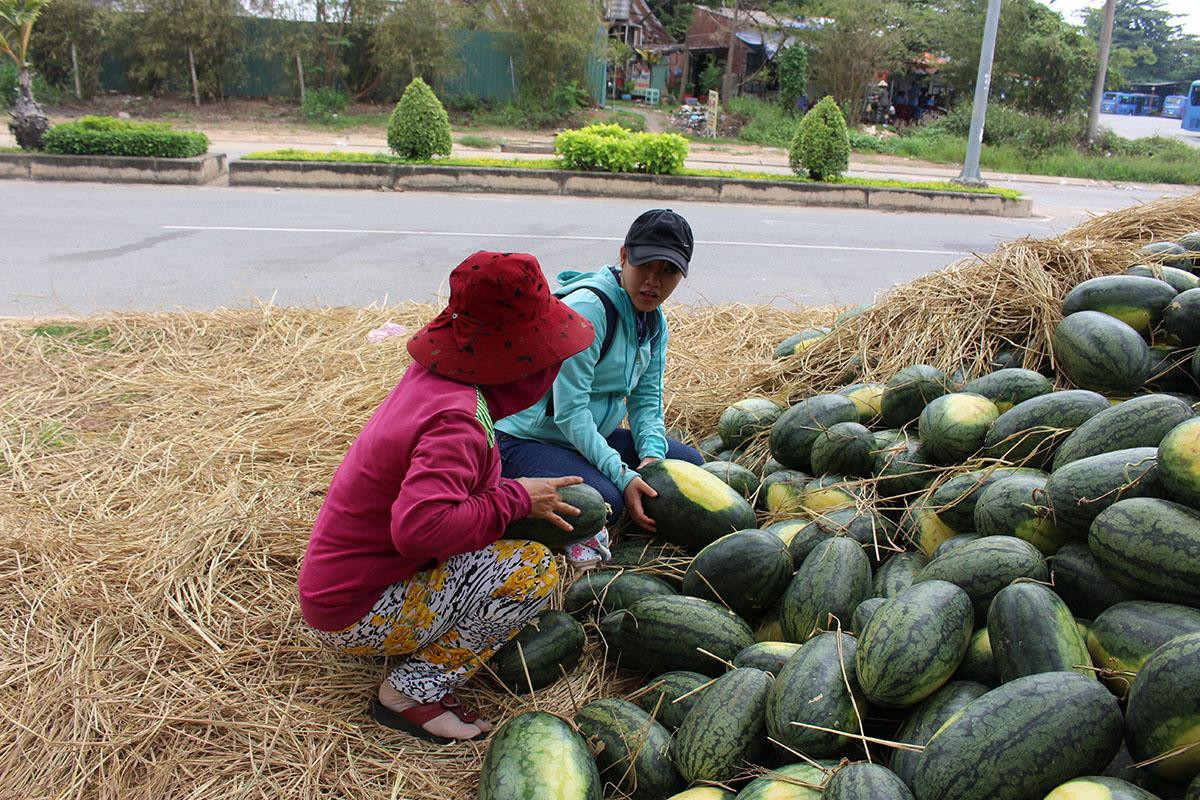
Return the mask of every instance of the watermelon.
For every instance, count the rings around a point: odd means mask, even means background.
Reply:
[[[696,551],[723,535],[738,530],[756,527],[753,509],[743,497],[717,477],[688,462],[674,459],[661,459],[642,468],[639,475],[657,492],[657,497],[643,498],[643,507],[647,515],[655,521],[658,534],[667,540]]]
[[[875,487],[881,496],[894,497],[915,494],[924,490],[932,481],[936,473],[932,457],[919,439],[911,438],[901,438],[891,443],[879,445],[875,455],[874,474],[878,479]]]
[[[773,359],[784,359],[801,353],[824,338],[829,332],[829,328],[819,327],[806,329],[784,339],[775,349],[773,353]]]
[[[779,617],[779,606],[777,606],[767,613],[755,631],[755,636],[756,642],[772,642],[783,641],[784,637],[782,626]]]
[[[815,545],[831,536],[848,536],[866,548],[869,556],[878,561],[885,555],[897,549],[895,544],[896,526],[888,519],[873,509],[852,507],[833,510],[816,516],[806,527],[815,530],[802,530],[793,538],[791,551],[795,563],[800,564]]]
[[[1074,461],[1108,452],[1140,447],[1156,447],[1173,427],[1196,416],[1190,406],[1177,398],[1161,394],[1151,394],[1132,398],[1102,411],[1082,424],[1062,442],[1055,455],[1053,465],[1054,471]]]
[[[834,772],[825,787],[822,797],[826,800],[912,800],[912,795],[908,788],[898,776],[886,768],[877,764],[865,762],[857,762],[848,764]]]
[[[513,521],[505,529],[504,538],[537,541],[553,549],[589,539],[605,527],[610,510],[598,490],[585,483],[558,488],[557,492],[561,501],[579,509],[581,513],[577,517],[566,514],[561,515],[572,527],[572,531],[565,531],[548,520],[528,516]]]
[[[666,800],[732,800],[736,797],[735,793],[716,786],[698,786],[686,790],[670,797]]]
[[[925,749],[914,781],[918,800],[1026,800],[1038,798],[1071,777],[1101,772],[1118,750],[1122,736],[1122,718],[1116,699],[1095,680],[1068,671],[1030,675],[1001,685],[964,706],[935,733]]]
[[[857,422],[843,422],[832,425],[818,434],[812,445],[810,458],[814,474],[820,475],[835,474],[858,477],[870,475],[873,468],[876,445],[874,435],[863,425]]]
[[[895,741],[924,747],[936,731],[959,710],[988,691],[988,686],[969,681],[957,680],[945,684],[913,709],[896,732]],[[897,748],[892,750],[888,766],[908,787],[913,786],[921,756],[921,752]]]
[[[944,556],[965,545],[980,538],[980,535],[975,533],[967,533],[953,536],[945,541],[933,552],[931,560],[935,560],[940,557]]]
[[[861,492],[853,486],[843,482],[843,475],[827,475],[810,481],[805,487],[801,497],[801,506],[808,513],[814,515],[823,515],[839,509],[858,505],[861,499]]]
[[[1163,493],[1156,457],[1159,450],[1153,447],[1138,447],[1106,453],[1073,461],[1055,471],[1047,481],[1046,489],[1058,528],[1065,534],[1081,539],[1086,537],[1093,520],[1105,509],[1121,499],[1136,497],[1161,497]]]
[[[744,667],[735,669],[721,676],[697,701],[674,735],[671,745],[671,756],[680,773],[689,781],[727,781],[744,770],[746,763],[757,759],[765,743],[765,724],[764,711],[773,681],[770,672]]]
[[[1186,270],[1170,266],[1157,266],[1153,267],[1142,265],[1136,265],[1126,270],[1126,274],[1135,276],[1160,279],[1168,284],[1178,292],[1200,287],[1200,278]],[[1161,274],[1155,274],[1157,270]]]
[[[929,402],[947,392],[947,379],[943,371],[928,365],[920,364],[904,368],[887,381],[881,400],[881,412],[884,423],[891,427],[901,427],[918,418],[921,412]]]
[[[775,605],[792,578],[793,564],[787,548],[775,534],[760,530],[750,529],[726,535],[703,548],[695,557],[686,570],[682,589],[684,594],[718,602],[747,619],[757,618]]]
[[[873,583],[873,593],[880,597],[891,597],[911,585],[917,573],[928,563],[929,559],[923,554],[919,552],[900,552],[892,555],[875,571]]]
[[[634,800],[659,800],[684,788],[684,782],[670,759],[671,733],[636,705],[618,698],[596,700],[584,706],[575,714],[575,723],[592,750],[602,779]]]
[[[1022,464],[1039,469],[1051,464],[1055,450],[1070,433],[1092,417],[1111,406],[1110,402],[1098,393],[1086,390],[1056,391],[1029,399],[1012,407],[1009,411],[1002,413],[992,425],[985,440],[986,455],[1015,464]]]
[[[789,548],[795,537],[800,531],[806,527],[811,520],[806,517],[793,517],[776,522],[769,525],[763,529],[774,534]]]
[[[1045,555],[1053,554],[1071,538],[1062,533],[1055,524],[1046,487],[1050,476],[1032,472],[1008,477],[988,486],[980,493],[974,509],[974,529],[980,536],[1007,535],[1022,539],[1032,544]]]
[[[1167,332],[1183,346],[1188,347],[1200,345],[1200,289],[1189,289],[1177,295],[1164,311],[1163,322]]]
[[[811,478],[806,473],[796,470],[784,469],[771,473],[762,481],[758,500],[761,507],[773,513],[791,513],[801,509],[803,492]]]
[[[697,449],[702,455],[706,461],[717,460],[717,456],[726,449],[722,438],[718,435],[714,435],[701,440],[697,445]]]
[[[975,509],[982,492],[994,483],[1016,475],[1029,474],[1041,474],[1024,469],[1016,469],[1008,467],[988,467],[958,474],[936,487],[931,496],[931,501],[943,521],[958,532],[968,532],[973,528]]]
[[[777,675],[783,665],[802,645],[794,643],[777,641],[764,641],[751,645],[737,655],[732,662],[735,667],[750,667],[769,672],[773,675]]]
[[[1045,796],[1044,800],[1158,800],[1157,796],[1119,778],[1100,776],[1086,776],[1070,780],[1057,787]]]
[[[870,597],[863,600],[855,609],[852,616],[850,630],[854,632],[861,633],[865,628],[871,617],[886,600],[888,598],[880,597]]]
[[[1044,558],[1033,546],[1022,540],[1005,536],[987,536],[968,543],[940,558],[932,560],[916,577],[914,585],[931,580],[948,581],[962,588],[972,600],[977,623],[984,623],[992,599],[1001,589],[1021,577],[1046,583],[1049,576]]]
[[[1090,627],[1086,643],[1096,667],[1116,673],[1104,681],[1120,697],[1124,697],[1131,682],[1151,652],[1177,636],[1200,632],[1200,610],[1180,605],[1147,601],[1127,601],[1113,605],[1097,616]]]
[[[1042,585],[1029,582],[1016,582],[997,593],[990,606],[987,617],[987,628],[994,661],[1001,681],[1006,682],[1032,674],[1072,670],[1089,677],[1094,677],[1087,647],[1078,626],[1065,603],[1051,590]]]
[[[1155,261],[1171,261],[1173,256],[1184,255],[1188,253],[1188,249],[1175,242],[1154,242],[1141,247],[1138,252],[1142,255],[1153,256]]]
[[[1150,498],[1129,498],[1115,503],[1100,514],[1092,524],[1088,543],[1102,569],[1116,583],[1143,598],[1200,607],[1200,511],[1165,500]]]
[[[830,760],[813,760],[812,764],[804,762],[786,765],[773,770],[769,770],[748,783],[737,795],[738,800],[819,800],[823,796],[821,788],[828,779],[828,774],[838,763]]]
[[[1175,782],[1188,782],[1200,774],[1200,688],[1200,633],[1192,633],[1174,638],[1157,648],[1147,657],[1131,687],[1126,708],[1126,738],[1131,756],[1139,762],[1164,755],[1186,747],[1191,748],[1146,766],[1147,770],[1156,777]]]
[[[1087,310],[1104,313],[1123,322],[1146,337],[1162,322],[1163,312],[1176,296],[1177,290],[1164,281],[1151,277],[1143,277],[1132,275],[1107,275],[1086,280],[1071,289],[1064,299],[1062,309],[1064,316]]]
[[[955,674],[954,679],[962,681],[971,681],[991,687],[997,686],[1001,682],[995,662],[987,627],[977,629],[973,634],[967,650]]]
[[[830,629],[840,622],[844,626],[849,626],[854,610],[861,601],[870,595],[872,580],[870,562],[858,543],[846,537],[835,537],[820,544],[809,553],[784,592],[780,607],[780,619],[786,641],[804,642],[816,631]]]
[[[602,786],[597,767],[585,741],[567,722],[552,714],[544,712],[527,712],[518,715],[500,725],[489,738],[480,773],[478,800],[527,800],[535,797],[550,800],[602,800]]]
[[[601,569],[585,572],[572,582],[564,596],[564,610],[571,614],[593,614],[604,616],[618,610],[627,608],[643,596],[676,594],[675,590],[665,581],[652,575],[624,570]]]
[[[812,638],[783,666],[768,694],[765,715],[769,736],[783,746],[815,758],[836,757],[852,742],[843,736],[793,724],[797,722],[855,734],[859,733],[860,719],[866,716],[867,706],[858,686],[855,670],[856,639],[848,634],[827,632]]]
[[[1004,413],[1021,402],[1053,391],[1053,384],[1044,376],[1032,370],[1017,367],[997,370],[965,383],[962,392],[984,396],[993,402],[999,412]]]
[[[488,663],[500,682],[513,692],[521,694],[551,685],[562,675],[571,671],[580,660],[587,639],[583,626],[568,614],[561,611],[547,610],[542,612],[512,639],[495,653]]]
[[[1200,510],[1200,418],[1192,418],[1170,429],[1159,445],[1158,458],[1158,470],[1163,487],[1172,499]]]
[[[855,402],[859,412],[858,422],[864,425],[869,425],[875,422],[881,416],[881,406],[884,384],[876,383],[856,383],[838,390],[837,394],[848,397]]]
[[[1194,395],[1200,390],[1200,386],[1190,371],[1190,363],[1194,355],[1194,350],[1182,349],[1166,346],[1150,346],[1151,363],[1150,376],[1147,381],[1146,388],[1160,392],[1181,393]]]
[[[714,603],[694,597],[663,595],[642,598],[625,611],[614,613],[623,615],[616,630],[615,642],[606,638],[610,657],[615,654],[620,660],[622,666],[656,672],[675,670],[689,670],[715,676],[724,669],[720,659],[730,661],[739,652],[755,641],[752,630],[740,617]]]
[[[959,665],[971,638],[974,615],[970,598],[959,586],[943,581],[927,581],[913,585],[885,601],[861,633],[856,654],[856,671],[862,691],[872,703],[891,708],[900,708],[914,705],[930,695],[949,679]]]
[[[722,413],[717,424],[717,430],[726,448],[736,448],[761,433],[768,430],[783,412],[783,408],[769,399],[758,397],[752,397],[735,402]]]
[[[1064,545],[1050,558],[1051,578],[1055,590],[1065,601],[1074,613],[1089,618],[1095,618],[1106,609],[1118,603],[1134,600],[1135,595],[1114,583],[1102,570],[1099,563],[1085,542],[1072,541]]]
[[[1141,388],[1149,376],[1150,362],[1148,344],[1135,329],[1118,319],[1096,311],[1079,311],[1065,318],[1055,329],[1053,343],[1055,360],[1059,370],[1080,388],[1111,393],[1129,393]]]
[[[760,472],[761,477],[765,478],[770,475],[785,468],[780,462],[773,458],[769,458],[764,464]]]
[[[1200,775],[1197,775],[1188,786],[1183,800],[1200,800]]]
[[[931,497],[926,495],[916,499],[910,503],[900,523],[900,529],[908,538],[928,558],[944,542],[958,533],[943,521],[933,506]]]
[[[947,465],[959,463],[968,459],[982,446],[989,428],[1000,412],[992,401],[981,395],[969,393],[951,393],[935,398],[926,405],[919,417],[919,437],[937,463]]]
[[[753,471],[733,462],[716,460],[701,464],[701,468],[717,477],[736,491],[743,497],[749,500],[759,491],[760,479]]]
[[[780,416],[772,426],[769,441],[772,456],[788,468],[803,471],[812,471],[811,454],[813,443],[821,432],[838,422],[856,422],[859,418],[857,405],[849,398],[834,394],[822,394],[805,399],[792,406]]]
[[[714,680],[698,672],[680,670],[663,673],[652,680],[639,692],[634,701],[646,713],[654,715],[655,719],[669,730],[674,730],[679,726],[696,701]]]
[[[604,562],[606,567],[614,568],[619,567],[640,568],[650,571],[665,569],[664,561],[678,558],[684,555],[683,551],[677,547],[661,540],[644,538],[635,536],[623,535],[620,541],[611,547],[611,559]],[[658,575],[670,583],[671,579],[669,575],[662,574]]]

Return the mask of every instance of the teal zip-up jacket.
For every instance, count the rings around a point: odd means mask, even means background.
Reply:
[[[563,287],[554,293],[591,322],[596,332],[592,345],[564,362],[550,392],[530,408],[497,422],[496,429],[513,436],[574,448],[623,491],[638,472],[624,465],[618,453],[605,441],[627,415],[639,458],[664,458],[667,450],[663,411],[663,378],[668,337],[667,321],[660,307],[650,314],[651,332],[645,344],[638,346],[636,330],[636,308],[607,265],[594,272],[563,271],[556,278]],[[575,291],[584,286],[596,287],[612,300],[617,311],[618,329],[603,360],[597,363],[606,331],[606,313],[601,300],[591,290]],[[553,394],[553,419],[547,415],[547,399]]]

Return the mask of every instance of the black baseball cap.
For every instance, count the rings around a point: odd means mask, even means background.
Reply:
[[[669,209],[653,209],[640,214],[630,226],[624,241],[627,262],[634,266],[654,260],[665,260],[677,266],[686,278],[694,246],[693,234],[689,224],[683,217]]]

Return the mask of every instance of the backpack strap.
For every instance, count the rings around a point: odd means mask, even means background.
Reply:
[[[618,312],[611,298],[602,290],[596,287],[585,285],[563,295],[564,298],[577,291],[586,290],[595,294],[599,299],[605,310],[605,320],[606,328],[597,363],[603,360],[610,350],[615,336],[616,327],[619,323]],[[551,389],[547,402],[546,413],[547,417],[553,417],[554,411],[554,405],[553,390]]]

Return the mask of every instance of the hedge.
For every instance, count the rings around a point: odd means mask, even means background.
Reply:
[[[563,168],[572,170],[618,172],[638,172],[654,174],[680,174],[688,152],[688,141],[677,134],[632,133],[618,125],[590,125],[582,129],[563,131],[556,136],[555,148]]]
[[[208,151],[209,141],[206,135],[200,132],[175,130],[162,123],[144,123],[99,116],[85,116],[76,121],[53,126],[44,137],[44,150],[53,154],[127,156],[170,158],[187,158],[203,155]]]

